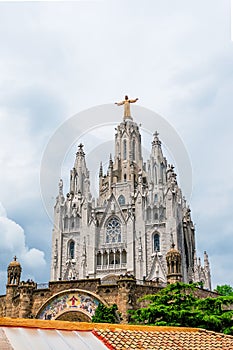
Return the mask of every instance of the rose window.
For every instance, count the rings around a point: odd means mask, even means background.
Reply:
[[[106,243],[112,243],[121,242],[121,228],[120,221],[116,218],[112,218],[108,223],[106,233]]]

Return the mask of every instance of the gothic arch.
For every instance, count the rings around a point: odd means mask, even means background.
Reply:
[[[105,229],[106,233],[105,238],[106,236],[105,242],[108,243],[117,243],[121,242],[122,238],[122,225],[121,221],[118,216],[114,216],[116,215],[109,217],[105,224]]]
[[[118,203],[121,205],[125,205],[125,197],[121,194],[118,198]]]
[[[39,319],[55,320],[58,319],[63,320],[67,319],[68,314],[72,313],[76,312],[76,316],[72,314],[72,319],[76,318],[82,320],[91,320],[99,303],[101,303],[107,306],[109,305],[98,296],[95,293],[79,289],[70,289],[72,290],[67,290],[57,293],[48,299],[39,309],[36,314],[36,318]]]
[[[67,255],[68,259],[74,259],[75,257],[75,241],[72,239],[70,239],[67,244]]]
[[[73,310],[65,311],[61,312],[55,319],[56,320],[68,321],[77,322],[91,322],[91,317],[83,310],[79,309],[77,312],[77,310]]]
[[[127,158],[127,143],[126,139],[123,139],[123,160],[126,160]]]
[[[152,240],[153,252],[159,252],[160,250],[160,235],[158,231],[155,231],[152,235]]]
[[[132,157],[133,161],[136,161],[136,143],[135,138],[133,138],[132,143]]]

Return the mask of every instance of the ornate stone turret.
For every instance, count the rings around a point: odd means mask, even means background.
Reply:
[[[22,269],[20,264],[17,260],[17,257],[15,256],[13,261],[9,264],[7,271],[8,278],[7,279],[7,286],[13,286],[11,285],[18,286],[20,282],[21,273]]]
[[[89,172],[87,168],[85,158],[85,154],[83,150],[83,144],[79,143],[78,150],[76,154],[76,157],[74,166],[70,173],[70,194],[73,195],[80,193],[87,198],[91,197],[90,196],[90,189]]]
[[[6,316],[9,317],[15,317],[17,311],[17,307],[13,307],[12,303],[13,297],[16,303],[18,295],[18,288],[20,283],[21,273],[22,269],[20,264],[17,260],[16,256],[15,256],[13,261],[9,264],[7,271],[7,283],[6,288],[7,286],[6,297]]]
[[[167,266],[168,271],[167,274],[167,283],[170,284],[175,283],[179,281],[181,281],[182,277],[181,270],[181,256],[180,252],[176,249],[175,250],[175,245],[173,241],[172,244],[171,249],[167,252],[166,256]]]

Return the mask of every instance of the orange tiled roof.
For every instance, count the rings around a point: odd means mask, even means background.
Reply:
[[[138,331],[130,330],[119,330],[97,329],[92,332],[103,341],[108,348],[112,350],[129,349],[141,349],[147,350],[151,349],[158,350],[227,350],[233,349],[233,337],[218,333],[208,331],[200,329],[193,332],[188,329],[186,331],[174,330],[174,329],[170,331],[168,327],[167,331],[144,331],[143,329]]]
[[[233,350],[233,336],[230,336],[218,333],[195,328],[175,327],[144,326],[123,324],[103,324],[79,322],[55,321],[50,321],[31,319],[22,319],[0,318],[0,326],[11,327],[19,327],[56,330],[76,331],[87,332],[91,333],[101,340],[107,348],[112,350],[127,349],[147,350],[151,349],[158,350]]]

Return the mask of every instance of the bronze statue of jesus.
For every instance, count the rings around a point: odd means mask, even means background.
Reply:
[[[124,119],[132,119],[130,111],[130,103],[135,103],[138,99],[139,98],[129,100],[127,94],[125,97],[125,100],[121,102],[115,102],[115,104],[119,105],[117,106],[124,105]]]

